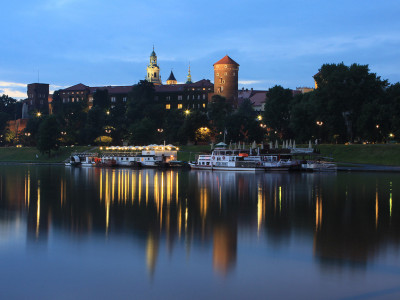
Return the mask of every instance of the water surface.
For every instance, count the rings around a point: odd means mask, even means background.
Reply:
[[[279,299],[400,299],[400,175],[393,173],[357,173],[319,174],[293,173],[248,173],[193,171],[173,171],[85,168],[66,168],[62,166],[46,166],[0,165],[0,293],[3,299],[111,299]]]

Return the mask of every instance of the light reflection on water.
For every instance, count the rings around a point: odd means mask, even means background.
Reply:
[[[63,291],[66,298],[75,297],[114,296],[131,297],[132,284],[141,298],[177,298],[189,292],[192,298],[212,298],[287,297],[306,298],[312,295],[335,298],[373,295],[397,298],[399,294],[400,265],[399,250],[400,242],[399,203],[400,175],[367,173],[309,174],[270,173],[256,174],[226,172],[81,168],[68,168],[52,166],[0,166],[0,267],[5,271],[0,277],[0,288],[10,297],[24,297],[33,293],[48,299],[58,295],[66,283],[82,288]],[[38,286],[30,285],[24,290],[17,289],[21,281],[30,280],[34,272]],[[46,288],[38,282],[50,282]]]

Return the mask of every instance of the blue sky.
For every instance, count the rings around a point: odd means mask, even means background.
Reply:
[[[40,73],[40,82],[49,83],[52,90],[81,83],[93,86],[134,84],[145,77],[147,63],[154,43],[164,83],[172,69],[179,82],[186,80],[187,70],[190,61],[193,80],[213,79],[213,64],[227,54],[240,64],[239,77],[239,87],[267,89],[277,84],[290,88],[302,86],[313,86],[313,77],[323,63],[369,64],[371,70],[391,83],[400,82],[400,0],[373,1],[369,0],[304,1],[290,0],[221,1],[215,0],[189,1],[173,0],[157,1],[115,0],[111,1],[81,0],[21,0],[1,3],[2,24],[0,30],[0,92],[15,97],[26,97],[26,83],[37,82]]]

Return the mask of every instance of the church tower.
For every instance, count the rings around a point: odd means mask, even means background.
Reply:
[[[169,77],[166,82],[167,85],[176,85],[177,83],[177,81],[172,71],[172,69]]]
[[[239,64],[237,63],[227,55],[214,64],[214,94],[219,95],[226,98],[227,103],[230,103],[233,107],[237,107],[238,95],[238,78]]]
[[[186,84],[191,84],[192,83],[191,72],[190,67],[190,63],[189,66],[187,78]]]
[[[161,85],[162,83],[160,73],[160,69],[158,65],[157,64],[157,56],[154,50],[154,46],[153,45],[153,50],[150,56],[150,62],[148,66],[147,67],[147,71],[146,80],[149,82],[151,82],[156,85]]]

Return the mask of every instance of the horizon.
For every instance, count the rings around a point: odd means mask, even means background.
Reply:
[[[154,6],[150,3],[132,3],[128,1],[118,0],[111,4],[93,0],[82,2],[75,0],[47,0],[40,4],[25,2],[22,7],[17,3],[5,3],[3,9],[5,24],[14,24],[3,35],[3,46],[0,50],[0,55],[3,59],[0,74],[0,93],[18,99],[26,99],[26,85],[37,81],[50,84],[50,92],[80,83],[90,86],[121,86],[132,85],[144,79],[150,54],[154,44],[163,84],[172,70],[178,82],[185,82],[190,62],[193,82],[208,78],[213,83],[213,64],[226,55],[239,63],[239,89],[267,90],[277,84],[290,89],[314,86],[313,77],[324,63],[336,63],[369,65],[370,70],[393,84],[400,81],[399,56],[400,37],[397,32],[400,22],[397,17],[400,10],[400,3],[393,0],[378,4],[372,1],[354,1],[350,3],[340,0],[335,3],[323,3],[313,0],[306,3],[294,0],[279,1],[254,1],[251,6],[243,6],[240,1],[203,1],[201,5],[174,0]]]

